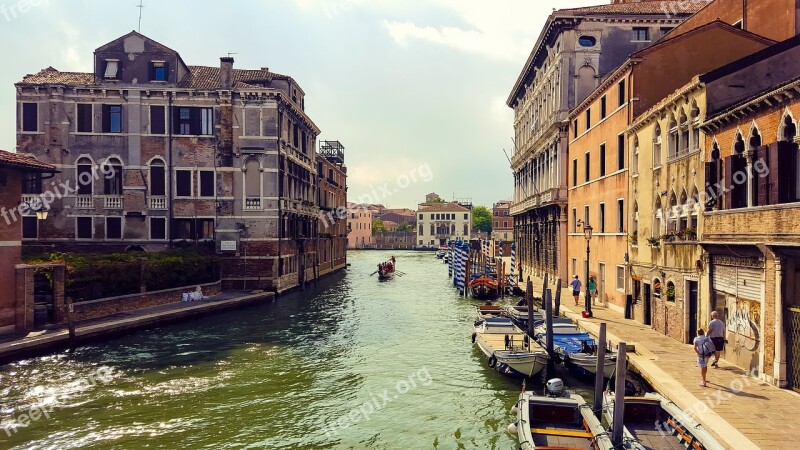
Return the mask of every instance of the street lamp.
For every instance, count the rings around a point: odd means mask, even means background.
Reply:
[[[587,243],[586,250],[586,276],[585,280],[586,284],[585,306],[585,310],[588,316],[588,317],[592,317],[591,302],[591,292],[589,288],[590,267],[590,263],[589,259],[590,255],[590,241],[592,237],[592,232],[593,228],[587,222],[583,228],[585,238]]]
[[[30,211],[35,212],[37,220],[46,220],[48,216],[49,209],[45,206],[39,198],[35,198],[34,200],[24,201],[20,203]]]

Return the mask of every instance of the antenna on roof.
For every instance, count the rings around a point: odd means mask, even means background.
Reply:
[[[141,25],[142,13],[142,9],[144,8],[143,4],[143,0],[140,0],[138,5],[135,6],[140,9],[139,10],[138,27],[137,32],[141,33]]]
[[[230,57],[233,55],[239,54],[235,52],[229,52],[228,51],[227,56]]]

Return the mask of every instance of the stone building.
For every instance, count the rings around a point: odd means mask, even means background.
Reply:
[[[41,198],[34,198],[34,194],[42,193],[42,183],[49,183],[49,178],[57,171],[54,166],[18,154],[0,150],[0,235],[0,284],[3,288],[0,292],[0,334],[25,331],[33,329],[34,305],[30,302],[23,301],[31,298],[32,280],[19,279],[17,275],[23,275],[29,272],[16,270],[16,266],[22,262],[21,255],[23,236],[25,232],[32,233],[37,229],[41,214],[37,218],[37,210],[48,210],[47,206],[41,203]],[[63,282],[63,270],[60,275]],[[49,196],[43,199],[48,200]]]
[[[568,133],[567,118],[570,111],[596,89],[600,81],[617,67],[632,53],[649,46],[705,4],[693,2],[684,10],[667,16],[662,9],[688,3],[679,1],[644,1],[620,0],[611,4],[554,11],[549,17],[507,100],[507,105],[514,110],[515,148],[512,160],[515,188],[511,213],[513,217],[519,257],[523,266],[532,269],[530,275],[567,279],[569,270],[564,250],[567,246],[568,156]]]
[[[797,119],[800,115],[800,35],[698,77],[706,87],[707,113],[702,126],[706,134],[704,155],[706,183],[704,221],[701,244],[705,252],[703,290],[709,294],[711,306],[726,323],[728,344],[724,356],[726,360],[757,373],[763,380],[800,391],[800,156]]]
[[[400,224],[405,224],[410,226],[413,228],[416,224],[416,211],[406,208],[386,208],[382,211],[381,218],[384,222],[391,221]]]
[[[16,83],[18,114],[16,150],[56,166],[61,173],[55,181],[68,183],[76,189],[52,205],[52,220],[43,223],[33,240],[69,250],[122,250],[133,248],[157,251],[181,242],[213,244],[221,255],[224,288],[256,287],[279,292],[295,287],[313,275],[316,256],[313,239],[318,231],[315,155],[317,127],[304,111],[304,92],[293,78],[263,68],[252,70],[234,69],[234,58],[222,57],[218,67],[186,65],[178,52],[134,31],[96,49],[92,73],[62,72],[49,67]]]
[[[492,233],[491,238],[496,241],[513,242],[514,238],[514,225],[513,218],[510,214],[511,200],[501,200],[493,205],[492,212]]]
[[[448,241],[457,239],[468,240],[472,229],[472,214],[470,209],[456,202],[444,202],[440,203],[424,203],[419,205],[417,211],[417,246],[436,247],[447,245]]]
[[[344,146],[338,141],[321,141],[316,157],[317,171],[317,198],[316,203],[320,210],[317,247],[318,267],[318,276],[323,275],[344,268],[346,264],[347,238],[348,231],[347,226],[347,169],[344,163]]]

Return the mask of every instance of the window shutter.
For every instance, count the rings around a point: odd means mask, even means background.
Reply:
[[[165,110],[164,106],[151,105],[150,110],[150,126],[152,134],[165,134]]]
[[[170,79],[169,64],[168,62],[164,62],[163,64],[164,72],[164,81],[169,81]]]
[[[706,189],[706,196],[709,190],[714,191],[714,184],[716,181],[716,160],[711,162],[705,163],[704,167],[705,171],[705,180],[709,188]]]
[[[796,176],[794,173],[794,168],[796,164],[796,159],[797,145],[792,143],[782,141],[777,143],[775,152],[775,168],[771,167],[770,178],[773,178],[773,173],[776,181],[775,185],[777,193],[777,203],[787,203],[794,200]]]
[[[755,178],[756,198],[756,206],[762,206],[770,204],[770,185],[768,176],[763,176],[753,167],[752,173]],[[769,146],[759,146],[755,152],[755,161],[760,161],[768,167],[770,166],[769,150]]]
[[[173,131],[173,134],[180,134],[180,108],[173,105],[171,113],[171,119]]]
[[[103,132],[106,133],[110,132],[110,109],[109,105],[102,105],[102,122]]]
[[[733,156],[729,156],[724,159],[724,178],[720,184],[725,189],[729,189],[732,183]],[[732,202],[733,192],[727,191],[724,195],[723,204],[724,202],[724,209],[732,209]]]
[[[201,108],[190,108],[190,133],[193,135],[200,135],[202,128]]]

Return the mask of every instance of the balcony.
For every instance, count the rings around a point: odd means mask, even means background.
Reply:
[[[244,210],[251,211],[261,210],[262,206],[261,197],[246,197],[245,200]]]
[[[94,209],[93,197],[90,195],[78,195],[76,198],[76,203],[75,207],[81,209]]]
[[[149,199],[149,209],[156,210],[167,210],[167,202],[165,196],[151,196]]]
[[[123,209],[123,196],[106,196],[104,200],[104,207],[107,209]]]

